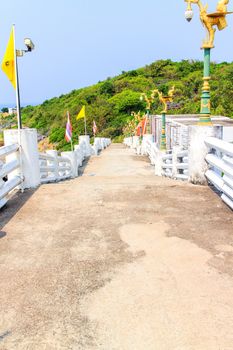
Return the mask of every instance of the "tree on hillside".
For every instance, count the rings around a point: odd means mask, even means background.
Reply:
[[[68,147],[64,137],[66,118],[66,111],[69,110],[72,120],[74,140],[85,131],[83,122],[77,122],[76,116],[84,103],[86,107],[87,123],[88,131],[91,136],[93,119],[96,121],[100,135],[110,137],[114,140],[119,139],[123,133],[123,129],[132,111],[139,111],[144,112],[146,107],[144,102],[140,101],[140,96],[142,92],[150,93],[153,89],[157,88],[166,95],[170,87],[175,86],[175,97],[174,101],[179,105],[179,109],[174,108],[168,112],[172,114],[199,113],[200,109],[200,99],[203,82],[203,62],[192,60],[184,60],[180,62],[174,62],[170,60],[160,60],[141,68],[127,72],[123,72],[118,76],[107,79],[89,87],[73,90],[69,93],[44,101],[43,105],[33,106],[28,106],[22,109],[22,119],[25,126],[37,128],[41,134],[49,136],[51,142],[53,142],[59,150],[66,149]],[[224,62],[219,64],[211,62],[211,97],[212,115],[221,114],[229,117],[233,117],[233,91],[232,87],[233,73],[233,63],[228,63]],[[157,98],[152,105],[151,113],[156,114],[161,112],[161,105]]]
[[[8,113],[9,111],[7,107],[3,107],[1,110],[2,113]]]

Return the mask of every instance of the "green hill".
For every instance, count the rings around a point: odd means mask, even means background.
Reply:
[[[181,113],[199,113],[203,70],[203,63],[198,61],[189,61],[173,62],[170,60],[159,60],[143,68],[123,73],[113,78],[109,78],[92,86],[72,91],[67,94],[47,100],[42,104],[34,107],[28,106],[22,109],[22,114],[23,124],[38,129],[40,133],[49,136],[49,141],[57,144],[58,149],[65,149],[71,147],[64,141],[64,133],[66,121],[66,111],[69,110],[72,120],[74,139],[84,132],[83,120],[76,121],[75,117],[84,103],[86,108],[88,132],[92,134],[92,123],[94,118],[99,129],[99,136],[111,137],[117,141],[122,136],[122,129],[130,116],[131,111],[145,111],[145,103],[140,101],[140,96],[141,92],[148,92],[157,87],[164,92],[173,85],[176,87],[175,102],[179,103],[180,109],[171,110],[170,113],[178,114]],[[233,63],[224,63],[219,64],[211,63],[211,70],[212,75],[211,88],[212,114],[229,116],[233,118],[233,91],[232,87],[233,75]],[[152,113],[157,113],[162,109],[156,99],[152,107]]]

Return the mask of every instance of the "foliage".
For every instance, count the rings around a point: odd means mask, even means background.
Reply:
[[[84,120],[77,121],[76,116],[84,103],[86,106],[87,126],[88,132],[92,137],[92,128],[93,120],[95,120],[99,131],[97,136],[101,136],[110,137],[117,142],[122,139],[122,132],[129,118],[132,111],[145,111],[145,101],[140,101],[140,96],[142,92],[150,93],[153,89],[157,88],[165,94],[171,86],[175,85],[176,90],[174,100],[181,108],[172,110],[168,112],[173,114],[194,113],[199,113],[203,71],[203,63],[199,61],[192,61],[184,60],[180,62],[173,62],[170,60],[160,60],[139,69],[126,72],[122,72],[119,76],[107,79],[92,86],[72,91],[70,93],[44,101],[43,104],[36,106],[28,106],[22,109],[22,114],[23,124],[38,129],[40,133],[49,136],[49,141],[55,144],[58,149],[69,149],[71,145],[66,143],[64,137],[66,121],[66,112],[69,110],[71,117],[73,129],[74,143],[78,141],[78,135],[84,133]],[[211,63],[211,92],[212,114],[229,116],[233,118],[233,91],[232,87],[233,73],[233,63]],[[152,105],[151,113],[156,114],[162,110],[157,97]]]

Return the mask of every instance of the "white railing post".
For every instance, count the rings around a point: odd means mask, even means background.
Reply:
[[[95,136],[94,142],[92,148],[92,149],[94,153],[94,155],[98,155],[98,153],[101,149],[101,143],[100,138],[96,137]]]
[[[155,175],[158,176],[162,176],[162,165],[163,161],[162,160],[163,152],[161,152],[157,147],[155,150]]]
[[[150,142],[152,143],[153,141],[153,135],[151,134],[147,134],[143,135],[142,145],[141,149],[141,153],[142,155],[146,155],[147,153],[147,143]]]
[[[85,157],[84,152],[81,146],[82,145],[76,145],[75,144],[74,149],[76,153],[78,165],[80,168],[82,165],[82,161],[83,163],[84,157]]]
[[[221,138],[222,134],[222,126],[190,126],[189,129],[190,140],[189,153],[189,181],[195,184],[206,184],[206,180],[205,173],[208,167],[206,163],[205,158],[208,152],[208,149],[205,143],[205,139],[209,136],[213,136]]]
[[[74,178],[78,176],[78,160],[76,152],[69,151],[67,152],[63,152],[62,151],[61,156],[69,159],[70,160],[71,168],[71,177]]]
[[[132,147],[135,149],[137,149],[138,145],[139,147],[140,141],[140,137],[138,136],[133,136],[133,143]]]
[[[80,144],[85,143],[86,148],[85,151],[85,157],[90,157],[91,155],[91,153],[92,149],[91,151],[90,140],[90,136],[88,135],[82,135],[80,136],[79,137],[79,145],[82,145]]]
[[[58,162],[58,154],[57,150],[47,150],[46,153],[47,154],[53,157],[53,160],[48,159],[47,161],[47,165],[49,166],[53,166],[54,168],[55,169],[51,172],[48,172],[48,177],[50,177],[54,176],[56,182],[57,181],[59,180]]]
[[[172,177],[175,178],[177,177],[178,173],[177,165],[178,161],[178,159],[177,155],[181,149],[181,147],[179,146],[174,146],[172,149],[172,165],[173,163],[172,172]]]

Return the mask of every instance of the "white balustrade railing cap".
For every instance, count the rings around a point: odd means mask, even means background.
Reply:
[[[207,137],[205,140],[206,145],[209,147],[214,148],[230,156],[233,156],[233,144],[230,143],[213,137]]]
[[[0,147],[0,158],[5,157],[5,156],[15,152],[19,149],[19,145],[17,144],[13,144],[11,145]]]
[[[39,159],[41,160],[45,160],[54,161],[55,159],[53,156],[46,153],[39,153]]]

